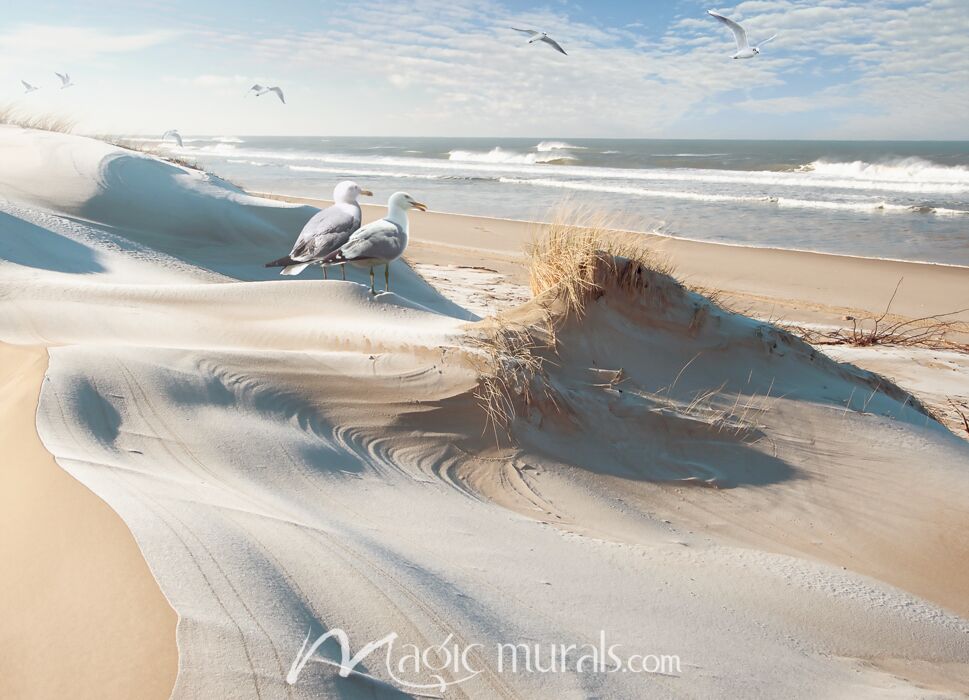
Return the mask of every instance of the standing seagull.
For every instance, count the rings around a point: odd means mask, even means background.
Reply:
[[[728,27],[732,32],[735,38],[738,51],[731,57],[734,59],[748,59],[757,56],[760,52],[760,47],[776,38],[776,34],[754,46],[749,46],[747,35],[745,29],[738,23],[709,9],[707,13]]]
[[[333,193],[334,204],[313,216],[304,226],[289,255],[266,264],[266,267],[283,267],[281,275],[298,275],[309,265],[319,261],[325,256],[340,249],[348,240],[353,232],[359,229],[361,222],[361,209],[357,199],[359,195],[372,196],[372,191],[361,189],[354,181],[343,181],[336,186]],[[324,278],[328,274],[324,266]],[[341,267],[345,279],[345,269]]]
[[[61,89],[69,88],[74,85],[71,80],[69,74],[61,74],[55,71],[55,75],[60,79],[61,83]]]
[[[282,103],[285,104],[284,94],[281,88],[277,86],[268,87],[258,84],[254,84],[246,94],[253,93],[258,97],[271,92],[275,93]]]
[[[165,132],[162,136],[162,141],[168,140],[169,138],[173,139],[177,143],[180,148],[183,147],[183,140],[177,130],[173,129]]]
[[[407,193],[397,192],[388,199],[388,212],[386,217],[362,227],[350,236],[349,240],[339,249],[323,257],[322,265],[349,263],[364,267],[369,265],[370,269],[371,294],[375,294],[374,283],[374,265],[385,264],[385,291],[389,291],[389,264],[402,255],[408,243],[408,229],[407,210],[415,208],[421,211],[427,211],[426,205],[417,201]]]
[[[512,27],[513,30],[529,36],[531,37],[527,43],[530,44],[540,41],[552,46],[556,50],[564,55],[568,55],[562,47],[553,39],[544,32],[540,32],[528,29],[520,29]]]
[[[38,90],[39,88],[27,82],[28,81],[21,80],[21,81],[25,88],[25,95]]]

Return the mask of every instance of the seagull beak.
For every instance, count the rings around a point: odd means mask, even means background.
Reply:
[[[415,201],[414,201],[412,205],[414,209],[415,208],[421,211],[426,212],[427,210],[427,205],[423,203]]]
[[[372,191],[368,190],[362,189],[360,191],[360,195],[367,196],[371,197],[374,196]]]

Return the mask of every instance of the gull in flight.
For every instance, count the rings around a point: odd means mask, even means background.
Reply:
[[[281,88],[277,86],[267,87],[259,84],[255,84],[250,88],[249,93],[254,93],[258,97],[270,92],[275,93],[283,104],[285,104],[284,94]]]
[[[372,196],[372,192],[361,188],[356,182],[345,181],[338,184],[333,191],[334,205],[320,211],[305,224],[289,255],[265,264],[265,267],[282,267],[281,275],[298,275],[309,265],[320,262],[325,256],[338,250],[347,243],[351,235],[361,227],[361,208],[357,200],[360,195]],[[345,279],[345,268],[341,265],[341,270]],[[323,267],[324,277],[327,277],[326,267]]]
[[[25,95],[38,90],[39,88],[27,82],[28,81],[20,80],[25,88]]]
[[[183,140],[181,136],[177,130],[173,129],[165,132],[162,136],[162,140],[165,141],[171,138],[177,143],[180,148],[183,147]]]
[[[730,19],[709,9],[707,13],[728,27],[732,32],[736,41],[738,51],[731,57],[734,59],[747,59],[752,58],[760,54],[760,47],[776,38],[776,34],[754,46],[750,46],[745,29],[738,23]]]
[[[69,74],[61,74],[55,71],[55,75],[60,79],[61,83],[61,89],[69,88],[74,85],[71,80]]]
[[[512,27],[513,30],[529,36],[530,38],[527,43],[530,44],[540,41],[549,45],[562,54],[567,55],[564,49],[553,39],[544,32],[540,32],[528,29],[520,29]]]
[[[322,265],[349,263],[363,267],[369,266],[370,270],[371,294],[375,294],[374,283],[374,267],[381,264],[385,265],[385,291],[389,291],[389,264],[402,255],[408,243],[408,229],[407,210],[415,208],[421,211],[427,211],[426,205],[417,201],[407,193],[397,192],[388,199],[388,212],[386,217],[366,225],[354,232],[341,248],[323,257]]]

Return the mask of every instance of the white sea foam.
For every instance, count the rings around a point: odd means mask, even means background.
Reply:
[[[221,136],[211,139],[214,141],[221,143],[226,143],[239,144],[244,143],[244,140],[236,136]]]
[[[969,214],[965,211],[896,204],[880,200],[847,202],[843,201],[817,200],[771,196],[739,195],[642,188],[631,186],[559,180],[547,178],[500,178],[500,182],[508,184],[525,185],[581,191],[618,194],[636,197],[682,200],[704,202],[725,202],[770,205],[781,207],[830,210],[865,213],[919,213],[948,215]]]
[[[823,176],[874,182],[935,183],[959,184],[969,186],[969,168],[962,166],[945,166],[916,157],[911,157],[879,163],[870,163],[863,161],[839,162],[819,160],[798,168],[798,172],[807,172]]]
[[[547,152],[559,150],[586,150],[586,147],[576,146],[566,142],[556,141],[543,141],[536,145],[536,150],[539,152]]]
[[[551,148],[545,153],[522,153],[506,150],[496,146],[491,152],[454,150],[449,153],[449,161],[496,164],[513,164],[528,165],[557,163],[575,160],[575,157],[554,153]]]

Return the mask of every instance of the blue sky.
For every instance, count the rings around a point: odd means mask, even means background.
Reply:
[[[188,134],[433,135],[700,138],[802,138],[969,139],[969,18],[964,0],[931,0],[919,3],[895,0],[752,0],[724,6],[694,1],[488,2],[477,0],[358,1],[354,3],[302,0],[268,3],[264,0],[133,2],[98,0],[97,5],[37,0],[6,8],[0,32],[0,102],[31,110],[67,114],[77,119],[81,130],[96,133],[156,133],[175,127]],[[712,7],[745,23],[753,41],[780,34],[755,60],[733,61],[731,35],[704,11]],[[542,44],[529,46],[509,26],[540,28],[559,40],[571,55],[563,57]],[[243,97],[254,81],[284,87],[288,103]],[[53,71],[69,71],[77,87],[58,91]],[[20,79],[42,86],[40,91],[24,96]]]

